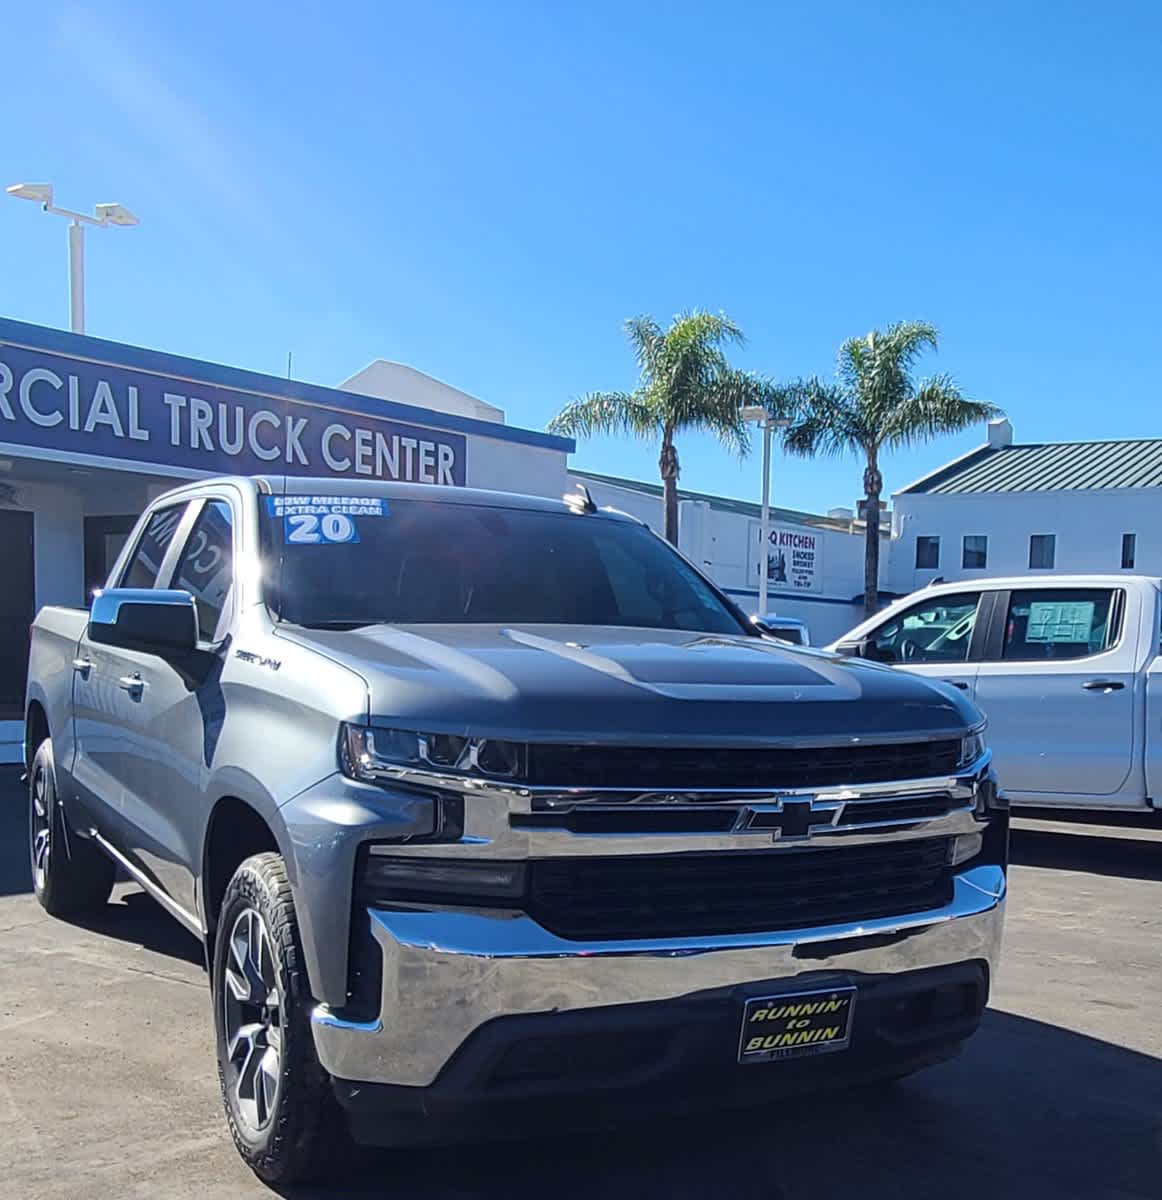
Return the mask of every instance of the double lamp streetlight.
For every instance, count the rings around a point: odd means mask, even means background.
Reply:
[[[73,333],[84,333],[84,226],[91,225],[100,227],[115,226],[133,226],[138,224],[138,218],[119,203],[96,204],[93,216],[57,207],[53,203],[53,189],[52,184],[19,183],[7,187],[7,193],[14,197],[38,202],[45,212],[65,217],[70,220],[69,231],[70,327]]]

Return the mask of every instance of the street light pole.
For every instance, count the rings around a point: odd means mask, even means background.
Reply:
[[[752,405],[741,408],[742,419],[759,424],[763,434],[763,450],[761,495],[759,584],[758,593],[758,617],[767,616],[769,583],[768,572],[768,556],[770,537],[770,500],[772,437],[774,430],[787,428],[791,423],[788,418],[772,416],[764,406]]]
[[[69,218],[69,261],[70,327],[73,333],[85,333],[84,288],[84,225],[105,227],[113,225],[127,227],[139,224],[138,218],[119,203],[104,203],[95,205],[94,216],[53,206],[53,185],[21,183],[9,186],[6,190],[9,195],[39,203],[45,212]]]
[[[758,613],[761,618],[767,616],[768,606],[768,560],[770,529],[770,482],[771,450],[773,426],[771,419],[767,418],[762,421],[763,439],[762,487],[760,531],[761,554],[760,559],[760,576],[758,606]]]
[[[83,334],[85,330],[84,295],[84,226],[76,219],[69,226],[70,329],[74,333]]]

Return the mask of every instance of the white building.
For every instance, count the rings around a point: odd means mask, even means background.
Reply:
[[[1003,575],[1129,571],[1162,576],[1162,535],[1155,523],[1162,504],[1162,439],[1122,440],[1064,443],[1015,443],[1009,420],[991,421],[985,444],[894,494],[891,559],[887,575],[894,590],[904,593],[938,578],[953,580]]]

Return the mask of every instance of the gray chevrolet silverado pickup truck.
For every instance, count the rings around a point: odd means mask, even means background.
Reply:
[[[768,640],[699,572],[634,518],[594,508],[586,494],[560,502],[461,489],[317,479],[223,478],[177,488],[148,507],[89,612],[45,607],[34,626],[26,714],[32,872],[39,902],[62,917],[105,904],[119,866],[206,945],[224,1111],[240,1153],[261,1178],[280,1183],[324,1172],[346,1140],[391,1144],[457,1140],[469,1128],[509,1135],[580,1100],[593,1120],[712,1104],[744,1105],[808,1088],[897,1077],[951,1055],[978,1025],[998,955],[1006,887],[1007,815],[998,799],[979,713],[960,692],[900,672]]]

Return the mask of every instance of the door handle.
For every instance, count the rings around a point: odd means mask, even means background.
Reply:
[[[1098,691],[1106,693],[1123,690],[1125,686],[1125,682],[1114,680],[1103,680],[1097,679],[1085,681],[1081,684],[1082,690],[1093,691]]]
[[[968,682],[962,680],[948,679],[943,680],[943,681],[963,691],[969,690],[969,686]]]
[[[86,658],[78,657],[73,659],[72,666],[75,672],[87,677],[92,667],[92,661]]]
[[[118,685],[121,689],[126,691],[135,698],[139,697],[142,693],[144,688],[144,682],[138,672],[134,674],[120,677],[118,681]]]

